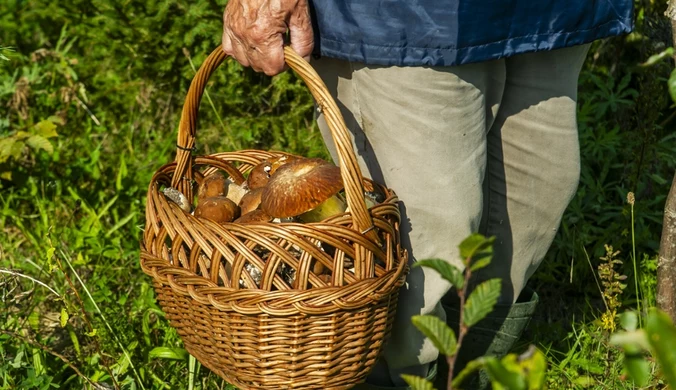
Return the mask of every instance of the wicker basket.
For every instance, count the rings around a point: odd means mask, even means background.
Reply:
[[[400,248],[398,199],[391,190],[362,177],[340,111],[321,80],[309,64],[288,47],[285,51],[286,62],[305,82],[325,115],[338,151],[348,211],[318,223],[291,223],[219,224],[195,217],[164,196],[163,188],[174,187],[191,200],[196,187],[207,174],[219,170],[227,173],[233,182],[242,183],[247,173],[259,162],[282,153],[254,150],[220,153],[207,156],[192,156],[199,103],[209,77],[227,56],[219,49],[215,50],[202,65],[192,82],[183,109],[179,128],[176,161],[165,165],[156,172],[148,188],[146,219],[140,259],[143,272],[152,277],[159,302],[171,324],[178,332],[188,351],[205,366],[229,382],[243,389],[347,389],[363,381],[373,366],[390,332],[400,288],[408,271],[405,251]],[[363,189],[375,186],[386,195],[386,200],[370,208],[365,203]],[[330,273],[330,278],[321,278],[313,272],[313,264],[320,262]],[[280,268],[296,272],[292,282],[281,276]],[[260,271],[260,282],[256,282],[250,272],[253,266]]]

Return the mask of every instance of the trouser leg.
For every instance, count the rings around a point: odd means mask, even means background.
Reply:
[[[557,232],[563,213],[576,191],[579,179],[580,162],[576,112],[578,76],[589,46],[584,45],[564,49],[519,55],[506,59],[506,81],[503,98],[495,120],[488,134],[487,167],[484,182],[484,209],[481,230],[486,236],[496,236],[493,263],[478,273],[476,281],[497,278],[503,278],[501,303],[510,304],[517,300],[527,281],[541,263]]]
[[[576,117],[577,83],[580,70],[588,49],[586,45],[566,49],[515,56],[506,60],[506,83],[502,102],[495,121],[488,134],[488,156],[484,187],[484,212],[481,226],[483,234],[496,236],[493,263],[475,275],[474,284],[492,278],[501,278],[503,287],[500,302],[491,314],[472,328],[465,339],[457,361],[456,374],[468,361],[483,355],[502,356],[508,352],[521,335],[535,309],[538,295],[524,289],[526,282],[542,261],[554,238],[564,211],[575,193],[579,179],[580,161]],[[457,303],[450,293],[444,300],[449,322],[456,331],[458,318]],[[483,372],[481,377],[475,376],[468,389],[481,389],[489,387],[487,377]]]
[[[482,190],[486,160],[486,134],[493,122],[501,98],[504,81],[504,61],[497,61],[451,68],[424,68],[370,67],[333,59],[323,59],[312,63],[337,100],[354,139],[355,147],[364,174],[394,189],[401,199],[402,223],[402,242],[410,251],[411,259],[442,258],[460,266],[457,247],[461,240],[479,229],[483,205]],[[436,360],[438,352],[411,323],[411,315],[432,314],[446,318],[439,300],[451,287],[434,272],[424,268],[413,268],[402,290],[392,336],[385,348],[384,358],[379,364],[389,370],[392,383],[400,383],[399,373],[407,372],[426,376],[414,370]],[[321,114],[318,121],[335,161],[336,155]]]

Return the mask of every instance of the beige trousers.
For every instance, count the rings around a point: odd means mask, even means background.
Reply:
[[[555,236],[561,217],[577,188],[580,166],[576,113],[577,81],[589,45],[585,45],[559,50],[520,55],[509,58],[454,67],[395,67],[373,66],[326,58],[314,60],[313,64],[337,100],[351,132],[363,174],[395,190],[401,200],[403,242],[408,247],[413,261],[428,258],[443,258],[460,267],[458,244],[475,231],[496,238],[493,263],[478,275],[476,281],[499,277],[503,280],[502,303],[513,303],[544,257]],[[412,315],[423,314],[445,315],[439,303],[451,286],[431,270],[414,267],[401,291],[396,321],[391,339],[385,348],[384,361],[396,384],[402,371],[425,376],[425,372],[415,372],[437,358],[438,352],[409,321]],[[337,158],[327,127],[320,113],[318,122],[333,158]]]

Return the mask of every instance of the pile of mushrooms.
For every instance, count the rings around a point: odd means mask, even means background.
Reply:
[[[197,197],[197,204],[194,210],[195,217],[209,219],[218,223],[285,222],[289,221],[302,222],[317,222],[346,211],[346,203],[339,193],[343,188],[340,170],[337,166],[318,158],[304,158],[285,155],[264,160],[252,169],[246,181],[241,186],[229,180],[219,171],[206,176],[198,188]]]
[[[321,221],[346,211],[347,205],[341,193],[344,187],[340,172],[340,168],[322,159],[284,155],[267,159],[254,166],[244,183],[239,185],[228,179],[219,170],[204,177],[198,188],[197,195],[197,204],[192,213],[197,217],[211,220],[217,223],[295,222],[308,223]],[[184,210],[190,213],[192,206],[180,192],[172,188],[166,188],[163,193],[171,200],[177,203]],[[373,188],[368,188],[365,197],[368,208],[385,200],[383,194]],[[247,270],[258,284],[260,277],[260,270]],[[313,270],[316,274],[324,273],[321,264],[316,263]],[[293,283],[294,276],[286,277],[286,282]],[[328,282],[325,274],[323,279]]]

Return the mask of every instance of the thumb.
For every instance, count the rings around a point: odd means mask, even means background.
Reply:
[[[306,2],[305,5],[299,5],[290,16],[288,27],[290,35],[290,45],[293,50],[297,52],[300,56],[309,61],[314,45],[314,38],[309,9]]]

